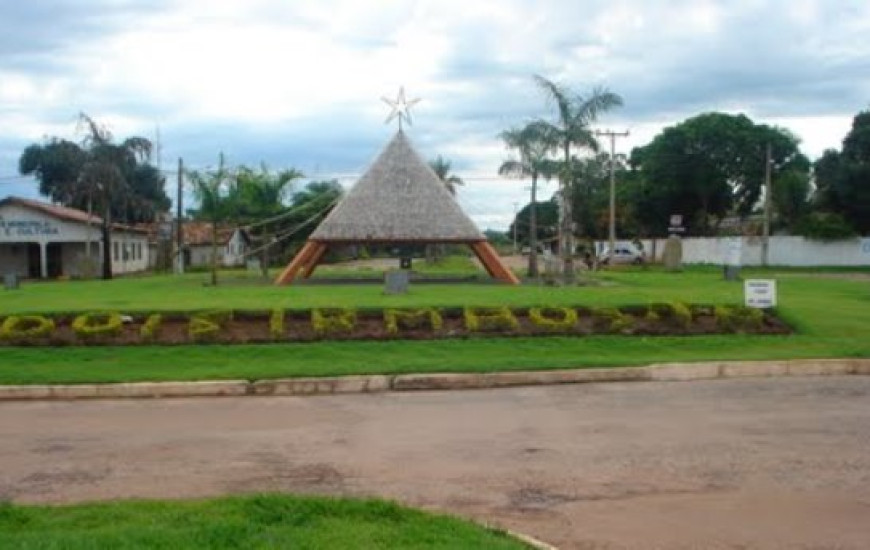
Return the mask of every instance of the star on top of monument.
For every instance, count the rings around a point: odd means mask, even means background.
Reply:
[[[391,100],[385,97],[380,98],[392,109],[384,124],[390,123],[394,119],[398,119],[400,131],[402,128],[402,120],[405,119],[410,126],[412,123],[410,112],[410,108],[421,100],[418,98],[408,101],[405,97],[404,87],[400,87],[398,94],[395,100]]]

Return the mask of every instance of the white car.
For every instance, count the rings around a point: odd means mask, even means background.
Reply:
[[[611,255],[609,248],[604,248],[599,256],[599,262],[604,265],[644,264],[645,260],[643,253],[631,247],[617,245],[615,248],[615,253]]]

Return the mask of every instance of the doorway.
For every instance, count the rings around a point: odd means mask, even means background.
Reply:
[[[46,251],[47,253],[47,273],[49,278],[55,278],[60,277],[63,273],[62,255],[63,247],[63,243],[48,243]]]

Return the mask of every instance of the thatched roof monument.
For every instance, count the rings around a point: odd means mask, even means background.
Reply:
[[[430,167],[416,152],[400,126],[399,130],[371,166],[347,194],[315,230],[301,249],[276,280],[276,284],[290,284],[300,273],[304,279],[310,276],[330,245],[365,244],[411,244],[456,243],[468,244],[492,277],[510,284],[518,284],[518,279],[501,261],[498,255]]]

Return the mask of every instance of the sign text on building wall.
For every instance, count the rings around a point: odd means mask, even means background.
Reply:
[[[55,225],[48,221],[28,220],[13,219],[7,220],[0,216],[0,236],[9,237],[32,237],[48,235],[55,235],[59,234],[59,229]]]

